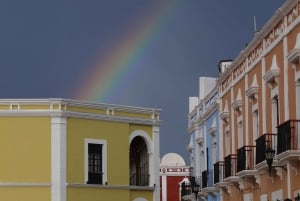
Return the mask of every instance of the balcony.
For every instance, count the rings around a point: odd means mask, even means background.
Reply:
[[[256,149],[255,168],[258,170],[267,170],[267,164],[265,159],[266,159],[265,155],[265,151],[268,146],[274,149],[276,148],[276,144],[277,134],[263,134],[255,140],[256,142]]]
[[[278,159],[281,161],[295,160],[299,160],[298,159],[300,155],[300,139],[299,135],[300,131],[300,120],[289,120],[278,126],[278,136],[277,151]]]
[[[236,177],[237,163],[237,156],[236,154],[232,154],[227,156],[226,156],[224,161],[225,167],[225,174],[224,181],[229,182],[237,182],[241,180],[241,178],[237,176]]]
[[[254,168],[254,158],[255,146],[243,146],[237,150],[237,171],[236,175],[242,177],[254,177],[257,171]]]
[[[215,188],[216,186],[216,190],[217,190],[221,188],[226,189],[228,186],[228,182],[226,182],[224,181],[225,171],[225,166],[224,161],[219,161],[214,164],[214,172],[213,170],[214,174],[213,181]]]
[[[224,169],[224,162],[222,161],[218,161],[218,162],[214,164],[214,184],[215,184],[219,183],[223,181]]]

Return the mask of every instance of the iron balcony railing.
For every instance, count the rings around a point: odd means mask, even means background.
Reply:
[[[262,162],[266,159],[265,155],[265,151],[268,146],[275,150],[275,149],[277,134],[263,134],[255,140],[256,142],[256,151],[255,164],[258,164]]]
[[[147,186],[149,185],[149,181],[150,175],[148,174],[136,174],[132,173],[130,176],[130,185],[137,186]]]
[[[288,150],[295,150],[299,149],[298,140],[299,140],[300,124],[300,120],[289,120],[284,123],[278,126],[278,135],[277,150],[277,154],[283,153],[284,152]]]
[[[245,170],[253,170],[254,168],[254,156],[255,146],[243,146],[237,150],[237,172],[239,172]]]
[[[225,170],[224,167],[224,162],[222,161],[218,161],[218,162],[214,164],[214,184],[216,184],[223,181],[224,171]]]
[[[224,160],[225,164],[225,175],[224,179],[225,178],[232,176],[235,176],[236,174],[237,159],[237,155],[235,154],[231,154],[227,156],[226,156]]]

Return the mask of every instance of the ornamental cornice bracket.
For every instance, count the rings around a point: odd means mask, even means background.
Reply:
[[[234,111],[242,112],[242,100],[235,100],[232,104],[232,109],[236,110]]]
[[[277,62],[276,55],[273,56],[273,57],[271,66],[269,70],[267,71],[263,77],[264,81],[268,84],[269,87],[273,87],[272,86],[274,82],[277,84],[278,84],[278,79],[280,70],[277,64]]]
[[[297,161],[290,161],[290,164],[291,170],[295,172],[295,175],[299,175],[298,174]]]
[[[300,63],[300,33],[298,33],[296,39],[295,45],[294,47],[287,56],[288,62],[293,63],[291,64],[295,64],[293,66],[299,63]]]
[[[228,185],[225,187],[228,194],[231,194],[231,185]]]
[[[282,172],[282,168],[275,167],[276,173],[276,175],[280,177],[280,180],[282,180],[283,176]]]
[[[240,191],[243,191],[244,189],[244,182],[243,181],[239,181],[238,183],[238,187]]]
[[[246,91],[246,96],[251,99],[254,100],[258,99],[258,91],[259,91],[258,87],[250,86],[252,87],[249,87]]]
[[[259,186],[260,188],[261,182],[261,175],[258,174],[254,176],[255,178],[255,184],[256,182]]]

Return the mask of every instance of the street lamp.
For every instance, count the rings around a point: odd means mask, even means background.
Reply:
[[[269,146],[268,146],[265,151],[265,155],[266,159],[269,169],[269,175],[271,175],[271,171],[272,167],[273,159],[275,155],[275,150],[274,150]]]
[[[281,166],[272,166],[273,161],[275,154],[275,150],[273,149],[269,146],[268,146],[265,151],[265,155],[266,159],[269,169],[269,174],[271,177],[271,171],[273,167],[279,167],[285,170],[286,171],[288,170],[285,167]]]

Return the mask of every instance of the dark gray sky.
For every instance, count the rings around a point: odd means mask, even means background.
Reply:
[[[238,54],[253,37],[255,15],[258,30],[264,24],[282,4],[285,0],[269,1],[255,0],[249,1],[227,0],[195,0],[183,1],[175,0],[171,1],[145,0],[53,0],[49,1],[37,0],[0,0],[0,98],[46,98],[57,97],[135,106],[159,108],[163,109],[161,116],[163,123],[161,129],[161,155],[171,152],[176,152],[183,156],[187,162],[188,154],[185,148],[189,141],[187,130],[188,96],[198,96],[198,76],[217,76],[217,63],[222,59],[234,59]],[[78,96],[83,89],[87,90],[89,76],[96,73],[110,80],[117,80],[107,88],[108,92],[101,92],[102,88],[98,87],[100,93],[82,96]],[[104,74],[105,70],[113,67],[100,65],[109,64],[108,58],[120,61],[119,68],[114,69],[115,73]],[[126,56],[122,59],[117,54],[118,50]]]

